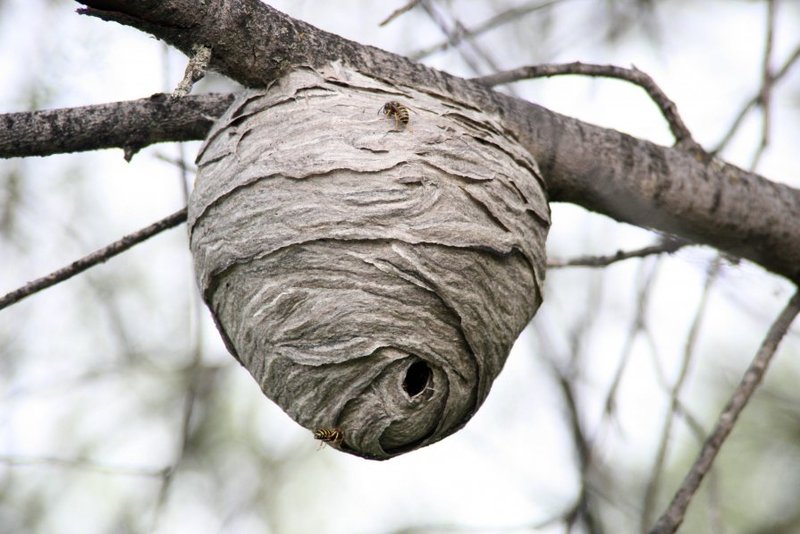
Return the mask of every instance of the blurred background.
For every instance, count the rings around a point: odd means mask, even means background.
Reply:
[[[247,372],[228,354],[196,293],[185,225],[166,232],[81,275],[0,311],[0,532],[141,533],[637,532],[647,528],[666,506],[775,317],[791,295],[791,285],[753,265],[722,257],[706,247],[686,247],[674,254],[626,260],[603,268],[569,267],[549,270],[544,305],[518,342],[484,406],[464,429],[440,443],[386,462],[373,462],[323,448],[265,397]],[[730,0],[428,0],[384,26],[378,24],[406,2],[283,0],[268,3],[292,16],[348,38],[405,55],[460,76],[473,77],[528,64],[579,61],[637,67],[651,75],[676,105],[698,142],[730,162],[800,188],[800,2]],[[0,160],[0,295],[65,265],[184,206],[199,142],[148,146],[126,164],[120,149],[25,159]],[[76,3],[64,0],[0,0],[0,114],[135,99],[173,89],[182,77],[186,57],[134,29],[75,14]],[[734,430],[692,506],[682,532],[800,533],[800,329],[797,325],[784,340],[765,381]],[[672,142],[666,123],[641,89],[620,81],[571,76],[525,82],[499,88],[562,113],[663,144]],[[548,255],[559,260],[633,250],[658,242],[659,236],[568,205],[554,205]],[[236,90],[230,82],[210,75],[193,92]]]

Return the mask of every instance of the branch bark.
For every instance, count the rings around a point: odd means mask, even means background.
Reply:
[[[182,141],[202,139],[216,118],[223,113],[233,99],[233,94],[211,94],[200,96],[175,97],[160,93],[144,99],[65,109],[15,113],[0,115],[0,158],[39,156],[116,147],[125,149],[128,154],[150,144],[168,141]]]
[[[405,58],[333,35],[291,18],[255,0],[211,0],[201,3],[189,0],[82,0],[82,13],[129,25],[157,36],[188,54],[196,43],[213,47],[212,68],[248,86],[263,86],[301,64],[317,66],[338,60],[365,74],[400,85],[406,85],[437,94],[452,95],[488,113],[497,113],[511,134],[537,159],[546,178],[551,201],[570,201],[618,220],[670,233],[744,257],[792,280],[800,280],[800,191],[712,158],[703,158],[679,148],[668,148],[558,114],[542,107],[495,92],[482,85],[416,64]]]

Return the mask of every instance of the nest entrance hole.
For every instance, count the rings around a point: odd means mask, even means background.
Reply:
[[[425,390],[432,376],[432,371],[428,364],[423,361],[416,361],[407,369],[405,378],[403,382],[402,387],[409,397],[415,397]]]

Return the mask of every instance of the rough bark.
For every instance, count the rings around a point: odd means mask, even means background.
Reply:
[[[198,174],[189,209],[191,243],[199,285],[230,350],[252,374],[266,394],[310,431],[338,428],[345,438],[335,445],[346,452],[380,460],[438,441],[460,428],[480,407],[516,339],[541,303],[549,212],[542,179],[534,160],[504,133],[498,118],[458,103],[448,93],[437,97],[406,86],[388,84],[333,65],[319,69],[299,68],[266,90],[252,90],[239,97],[213,130],[198,159]],[[399,100],[411,110],[408,124],[380,111],[387,102]]]
[[[37,156],[117,147],[133,152],[150,144],[167,141],[184,141],[204,138],[215,119],[221,115],[233,99],[232,95],[214,94],[178,98],[159,93],[147,98],[131,101],[64,109],[0,115],[0,158]]]
[[[675,234],[753,261],[774,272],[797,281],[800,277],[800,192],[729,164],[676,148],[663,147],[612,130],[594,126],[496,92],[475,83],[428,68],[388,52],[351,42],[286,16],[256,0],[210,0],[200,3],[190,0],[83,0],[88,14],[136,27],[167,41],[188,54],[196,43],[213,47],[211,67],[248,86],[263,86],[300,64],[319,66],[339,59],[355,70],[374,77],[448,95],[485,112],[499,114],[508,135],[517,139],[541,165],[551,200],[572,202],[624,222]]]

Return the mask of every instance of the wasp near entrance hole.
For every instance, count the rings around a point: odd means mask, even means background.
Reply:
[[[321,445],[327,443],[337,446],[340,445],[344,438],[344,432],[339,428],[334,427],[332,428],[324,428],[316,430],[313,434],[314,438],[321,441]]]
[[[409,111],[407,107],[396,101],[388,101],[381,109],[379,113],[382,111],[386,116],[394,119],[396,129],[402,124],[404,126],[409,123]]]

